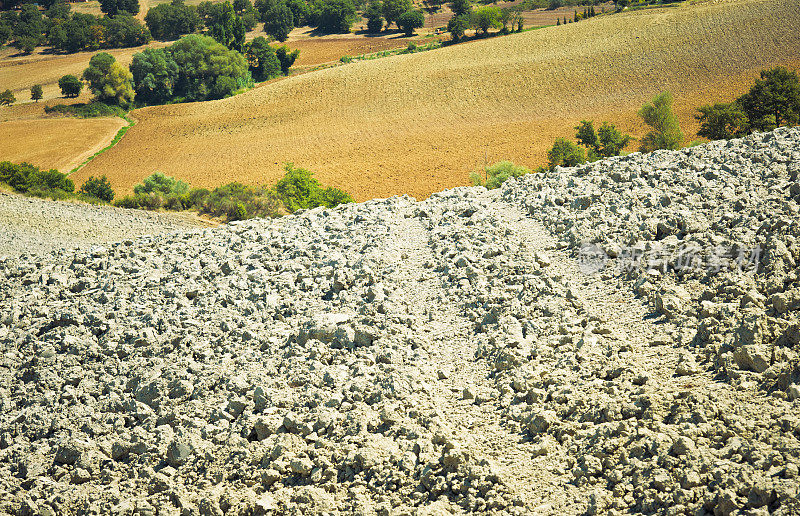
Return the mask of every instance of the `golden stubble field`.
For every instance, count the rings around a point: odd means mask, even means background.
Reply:
[[[777,64],[797,65],[800,54],[800,13],[794,0],[736,0],[599,17],[584,22],[449,47],[441,50],[350,64],[273,82],[236,97],[214,102],[144,108],[133,112],[139,122],[119,144],[78,173],[78,182],[91,175],[107,174],[118,191],[124,194],[149,173],[160,171],[197,185],[212,186],[232,181],[271,184],[281,176],[284,161],[314,170],[321,182],[346,189],[359,200],[405,193],[421,198],[441,189],[466,184],[469,171],[482,163],[508,159],[530,166],[539,165],[555,136],[571,136],[580,119],[611,120],[639,138],[646,132],[634,114],[639,106],[663,89],[674,92],[677,112],[690,140],[697,128],[693,115],[698,104],[731,99],[747,89],[759,70]]]

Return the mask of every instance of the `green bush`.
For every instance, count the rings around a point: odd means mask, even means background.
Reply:
[[[80,192],[86,195],[92,196],[107,202],[111,202],[115,198],[115,193],[107,177],[104,175],[101,177],[97,178],[90,176],[81,187]]]
[[[6,105],[10,105],[17,101],[13,93],[10,89],[8,89],[0,92],[0,106]]]
[[[653,128],[641,141],[640,152],[650,152],[660,149],[677,150],[683,139],[683,134],[679,126],[678,121],[672,110],[672,95],[668,92],[662,92],[653,98],[651,102],[642,106],[638,113],[645,123]]]
[[[573,167],[586,162],[587,158],[585,150],[573,142],[564,138],[557,138],[553,146],[548,153],[549,166],[551,170],[558,166],[569,167]]]
[[[529,169],[523,166],[516,165],[509,161],[502,161],[489,166],[485,167],[482,174],[478,172],[474,172],[469,176],[474,186],[483,186],[489,189],[495,189],[508,179],[512,177],[518,177],[530,173]]]
[[[188,184],[160,172],[156,172],[143,180],[143,182],[134,186],[134,194],[149,194],[154,193],[166,196],[172,194],[182,195],[188,191]]]
[[[313,177],[313,173],[303,168],[295,168],[290,162],[285,165],[286,174],[278,182],[275,187],[276,194],[290,213],[300,209],[308,209],[320,206],[333,207],[342,203],[353,202],[352,196],[336,188],[322,189],[318,181]]]
[[[216,188],[205,196],[199,208],[201,212],[217,217],[224,217],[228,220],[237,220],[250,217],[275,217],[281,214],[281,202],[273,192],[265,188],[249,186],[234,182]]]
[[[576,138],[580,144],[587,148],[588,152],[588,158],[591,162],[603,158],[619,155],[624,147],[631,141],[632,137],[619,131],[614,125],[604,121],[599,131],[595,131],[592,121],[582,120],[576,128]]]
[[[749,126],[749,121],[747,116],[742,110],[737,101],[732,103],[717,103],[713,105],[705,105],[698,108],[699,114],[694,117],[700,121],[700,128],[698,131],[698,135],[714,140],[727,139],[744,136],[748,132]]]
[[[106,104],[102,102],[94,101],[94,102],[65,105],[61,104],[53,106],[44,106],[45,113],[57,113],[74,116],[82,118],[125,116],[126,110],[119,106]]]
[[[74,182],[63,174],[54,169],[48,170],[41,170],[37,167],[28,163],[14,164],[8,161],[0,162],[0,183],[6,184],[14,190],[21,193],[43,197],[56,196],[63,198],[69,197],[74,191]]]
[[[140,201],[140,197],[136,196],[128,195],[114,202],[114,206],[122,208],[132,209],[136,209],[141,207]]]

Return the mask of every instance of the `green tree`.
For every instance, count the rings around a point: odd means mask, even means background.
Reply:
[[[321,31],[327,33],[348,33],[356,18],[356,10],[352,0],[327,0],[321,7],[318,17],[317,24],[317,28]]]
[[[367,6],[364,12],[364,16],[367,20],[367,30],[371,33],[376,33],[383,30],[384,23],[382,2],[373,0],[367,4]]]
[[[74,75],[64,75],[59,80],[58,84],[63,96],[68,97],[77,97],[80,93],[83,87],[83,83]]]
[[[460,41],[464,36],[466,31],[470,26],[470,19],[469,15],[458,15],[452,17],[449,21],[447,27],[448,32],[450,32],[452,40],[456,42]]]
[[[8,89],[0,93],[0,106],[5,105],[10,105],[17,101],[11,90]]]
[[[470,14],[472,10],[472,6],[470,0],[451,0],[450,7],[454,15],[455,16],[459,16],[466,15]]]
[[[96,50],[100,48],[102,43],[103,31],[102,25],[95,16],[89,14],[75,13],[68,20],[53,24],[49,33],[49,44],[55,49],[71,53],[83,50]]]
[[[283,2],[277,2],[265,15],[264,29],[267,34],[272,36],[278,41],[282,42],[286,40],[289,34],[294,27],[293,11]]]
[[[240,53],[229,49],[212,38],[208,36],[197,35],[193,34],[184,37],[171,45],[168,49],[178,68],[178,77],[174,89],[174,95],[192,101],[205,100],[213,94],[212,90],[217,81],[217,77],[224,75],[232,78],[238,89],[246,86],[252,82],[247,61]]]
[[[576,138],[578,142],[589,150],[589,159],[593,160],[600,156],[599,141],[599,137],[593,125],[593,121],[582,120],[576,128]]]
[[[13,32],[10,24],[5,20],[0,18],[0,46],[5,45],[11,37]]]
[[[674,150],[679,148],[684,136],[672,109],[672,95],[668,92],[662,92],[654,97],[652,101],[643,105],[638,114],[652,129],[641,141],[640,152],[650,152],[660,149]]]
[[[31,87],[30,91],[31,95],[31,99],[36,102],[37,102],[42,99],[43,95],[43,90],[41,85],[40,84],[36,84]]]
[[[549,165],[551,170],[558,166],[569,167],[573,167],[586,162],[586,151],[573,142],[564,138],[557,138],[553,146],[548,152]]]
[[[138,14],[139,10],[139,4],[138,0],[100,0],[100,7],[102,12],[108,15],[113,16],[123,11],[132,15]]]
[[[387,29],[393,23],[397,24],[398,28],[401,28],[399,22],[402,15],[413,8],[412,0],[383,0],[382,7],[383,15],[386,21]]]
[[[694,117],[700,122],[700,128],[697,135],[713,140],[720,140],[740,137],[746,135],[749,129],[749,121],[738,102],[731,103],[718,103],[711,105],[705,105],[698,108],[699,114]]]
[[[153,40],[150,31],[139,20],[128,14],[118,14],[116,15],[103,17],[100,21],[104,29],[104,35],[103,46],[107,48],[123,48],[143,45],[148,43]]]
[[[256,37],[248,46],[246,54],[249,64],[249,68],[253,76],[256,81],[263,81],[281,75],[282,71],[281,64],[276,54],[275,50],[264,37]]]
[[[115,193],[108,178],[104,175],[102,177],[96,178],[92,176],[89,177],[80,188],[79,193],[94,197],[103,201],[110,202],[114,199]]]
[[[800,82],[796,73],[783,67],[777,67],[761,72],[760,77],[746,94],[742,95],[738,100],[752,127],[757,130],[768,131],[783,125],[795,125],[800,123]]]
[[[298,57],[300,52],[299,49],[291,50],[287,46],[283,45],[275,49],[276,55],[280,64],[281,71],[283,75],[289,75],[289,70]]]
[[[12,46],[25,53],[32,53],[35,47],[45,43],[46,39],[44,34],[47,28],[47,24],[38,8],[32,4],[27,3],[22,5],[21,9],[13,26],[13,34],[14,40]]]
[[[231,3],[227,0],[220,4],[212,4],[209,0],[200,4],[199,11],[207,28],[207,34],[230,49],[240,52],[244,51],[245,35],[245,28],[242,19],[236,14]]]
[[[491,28],[501,28],[500,17],[500,9],[495,6],[485,6],[476,10],[474,16],[474,22],[477,28],[481,30],[484,35],[488,34],[488,30]]]
[[[71,5],[65,1],[59,0],[49,7],[46,12],[46,16],[50,21],[51,23],[56,20],[65,20],[69,19],[71,10]]]
[[[132,76],[130,72],[122,67],[110,54],[103,52],[92,57],[89,63],[89,67],[83,71],[83,79],[89,82],[89,87],[98,100],[115,103],[123,107],[129,106],[134,97]]]
[[[582,120],[576,128],[576,138],[580,144],[587,148],[589,161],[594,161],[601,158],[619,155],[622,150],[631,140],[631,136],[621,133],[614,125],[604,121],[600,129],[596,131],[593,125],[593,121]]]
[[[200,25],[201,21],[196,7],[185,5],[184,0],[172,0],[172,3],[159,4],[149,9],[145,17],[145,21],[153,37],[160,40],[175,39],[183,35],[194,33]]]
[[[175,85],[178,79],[178,67],[171,54],[163,49],[159,48],[149,48],[140,53],[134,54],[130,67],[137,101],[148,104],[159,104],[167,102],[173,98]]]
[[[618,156],[629,143],[633,138],[629,135],[625,134],[618,130],[615,125],[604,121],[598,132],[599,146],[599,155],[605,157]]]
[[[424,13],[420,10],[409,10],[402,14],[397,21],[398,25],[407,37],[413,36],[415,29],[424,27]]]
[[[310,22],[311,10],[308,4],[305,0],[287,0],[287,6],[292,10],[294,23],[295,27],[300,27],[308,25]]]

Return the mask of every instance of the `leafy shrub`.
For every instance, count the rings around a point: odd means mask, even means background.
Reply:
[[[333,207],[342,203],[353,202],[352,196],[336,188],[321,189],[319,182],[313,177],[313,173],[303,168],[295,168],[292,163],[287,163],[285,167],[286,174],[276,183],[275,190],[278,197],[290,213],[300,209],[308,209],[320,206]]]
[[[96,96],[97,100],[106,101],[122,106],[127,106],[133,101],[134,95],[132,77],[131,73],[120,65],[112,55],[102,52],[92,57],[89,63],[89,67],[85,69],[82,76],[84,80],[88,81],[92,92]]]
[[[149,194],[154,193],[166,196],[172,194],[182,195],[188,191],[188,184],[172,177],[159,172],[155,172],[143,180],[143,182],[134,186],[134,194]]]
[[[529,169],[523,166],[519,166],[509,161],[502,161],[489,166],[485,167],[482,174],[474,172],[469,176],[474,186],[484,186],[488,189],[495,189],[508,179],[512,177],[518,177],[530,173]]]
[[[114,206],[122,208],[131,209],[136,209],[141,207],[140,200],[140,196],[135,196],[129,195],[114,201]]]
[[[281,42],[285,41],[295,25],[293,13],[291,9],[283,2],[276,2],[269,11],[264,14],[264,31],[276,40]]]
[[[42,99],[43,95],[43,89],[41,85],[37,84],[32,86],[30,90],[31,94],[31,99],[37,102]]]
[[[28,163],[16,164],[6,161],[0,163],[0,183],[6,184],[19,193],[36,194],[44,197],[48,192],[63,193],[66,197],[74,191],[74,182],[65,175],[55,170],[41,170],[37,167]]]
[[[274,217],[281,214],[281,202],[273,192],[264,188],[249,186],[234,182],[216,188],[206,195],[199,207],[201,212],[217,217],[224,217],[229,220],[238,220],[249,217]]]
[[[748,133],[749,125],[749,121],[747,116],[742,110],[738,102],[731,103],[717,103],[713,105],[705,105],[698,108],[699,114],[694,117],[700,121],[700,128],[698,131],[698,135],[714,140],[734,138],[743,136]]]
[[[275,49],[276,56],[280,62],[281,72],[285,75],[289,75],[289,70],[298,57],[300,52],[299,49],[291,50],[287,46],[283,45]]]
[[[11,90],[8,89],[0,93],[0,106],[5,105],[10,105],[17,101]]]
[[[564,138],[557,138],[553,146],[548,152],[549,165],[551,170],[558,166],[573,167],[586,162],[587,159],[585,150],[573,142]]]
[[[599,131],[595,131],[592,121],[583,120],[575,128],[577,132],[576,137],[580,144],[586,147],[588,151],[588,158],[591,162],[602,158],[619,155],[624,147],[631,141],[632,137],[619,131],[614,125],[604,121]]]
[[[351,0],[327,0],[321,5],[317,19],[317,27],[321,32],[328,33],[348,33],[356,18],[356,11],[355,6]]]
[[[107,177],[104,175],[101,177],[97,178],[90,176],[81,187],[80,192],[87,195],[92,196],[107,202],[111,202],[115,198],[115,193]]]
[[[97,101],[92,102],[67,105],[60,104],[53,106],[44,106],[45,113],[57,113],[74,116],[81,118],[106,117],[112,117],[116,116],[123,117],[126,113],[125,109],[118,106],[112,105]]]
[[[501,16],[501,12],[499,8],[495,6],[485,6],[476,10],[474,14],[474,22],[476,26],[484,35],[488,34],[488,30],[491,28],[500,28],[501,24],[500,20]]]
[[[463,38],[466,30],[470,27],[470,16],[465,14],[466,15],[457,15],[452,17],[449,21],[447,27],[448,32],[450,32],[452,41],[457,42]]]
[[[672,110],[672,95],[668,92],[662,92],[654,97],[652,101],[642,106],[638,113],[645,123],[653,128],[641,141],[640,152],[650,152],[660,149],[674,150],[679,148],[683,138],[683,134],[679,126],[678,121]]]
[[[384,20],[381,2],[373,0],[367,4],[367,6],[364,12],[364,16],[367,20],[367,31],[370,33],[377,33],[383,30]]]
[[[281,75],[282,71],[281,63],[278,58],[275,50],[264,37],[260,36],[256,38],[247,46],[246,53],[249,63],[249,68],[255,80],[262,81]]]

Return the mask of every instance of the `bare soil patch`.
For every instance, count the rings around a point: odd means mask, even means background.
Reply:
[[[54,168],[66,173],[81,164],[84,160],[107,145],[114,137],[117,131],[127,123],[119,118],[76,119],[72,118],[55,118],[51,119],[10,120],[0,123],[0,139],[3,143],[0,147],[0,161],[29,162],[44,168]]]

